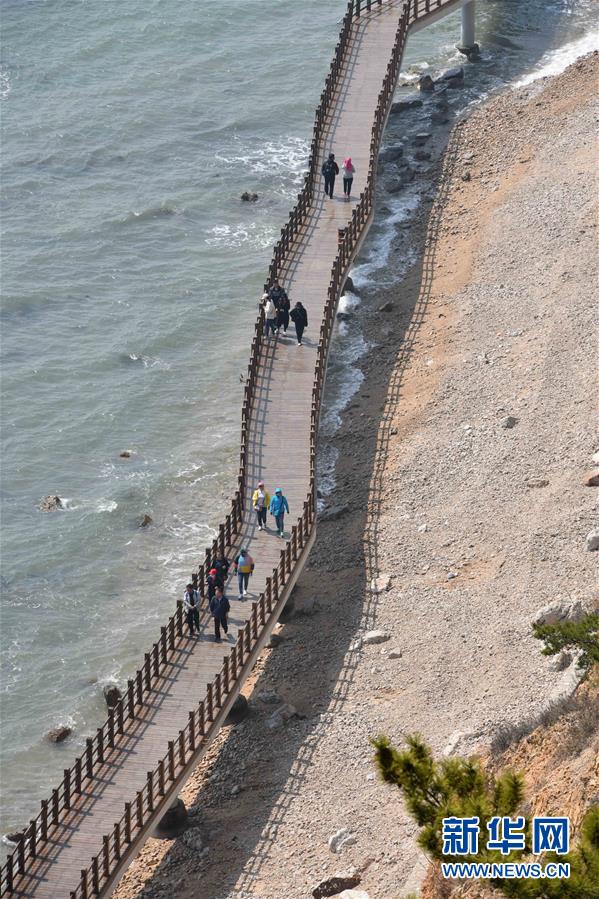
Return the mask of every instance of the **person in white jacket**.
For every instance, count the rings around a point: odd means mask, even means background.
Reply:
[[[263,296],[263,301],[265,320],[265,333],[268,338],[270,331],[272,331],[273,337],[276,333],[276,325],[277,309],[272,299],[265,293]]]

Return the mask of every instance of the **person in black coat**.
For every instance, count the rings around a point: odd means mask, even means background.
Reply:
[[[322,173],[324,177],[325,194],[326,194],[331,198],[333,198],[333,194],[335,178],[339,173],[339,168],[335,160],[335,156],[333,153],[329,153],[328,158],[324,163],[322,167]]]
[[[290,316],[294,323],[297,337],[297,342],[298,346],[302,346],[302,337],[304,329],[308,326],[308,319],[307,312],[302,303],[298,301],[295,305],[294,309],[291,311]]]
[[[220,587],[217,587],[215,594],[210,602],[210,610],[213,616],[215,632],[215,641],[219,643],[221,639],[220,632],[221,625],[226,635],[228,632],[228,628],[227,615],[230,609],[230,604],[228,599],[223,593]]]
[[[280,299],[277,308],[277,317],[276,321],[277,329],[277,333],[279,333],[281,328],[286,332],[289,325],[290,312],[289,314],[290,306],[290,302],[285,291]]]

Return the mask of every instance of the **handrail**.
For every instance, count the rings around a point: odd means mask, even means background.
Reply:
[[[147,773],[146,783],[133,802],[125,802],[123,816],[102,839],[102,850],[81,873],[79,885],[70,894],[70,899],[87,899],[102,892],[138,834],[151,820],[156,806],[192,759],[211,740],[210,726],[240,680],[244,665],[263,633],[274,625],[273,615],[292,578],[294,565],[313,536],[316,517],[316,447],[324,382],[335,313],[345,274],[373,209],[377,156],[410,25],[451,0],[406,0],[397,28],[392,54],[378,99],[372,132],[367,180],[339,246],[332,268],[318,345],[311,406],[309,490],[300,515],[260,598],[251,605],[251,614],[202,701],[190,711],[187,726],[168,745],[166,753],[155,769]],[[63,779],[48,799],[42,800],[40,813],[23,829],[17,846],[0,870],[0,896],[13,892],[18,877],[26,873],[28,863],[37,857],[41,845],[52,838],[53,831],[64,821],[75,800],[97,776],[128,731],[129,726],[155,691],[157,684],[184,640],[182,603],[178,601],[176,611],[160,630],[160,637],[144,656],[144,663],[127,683],[127,690],[92,738],[87,738],[85,751],[64,774]],[[315,115],[309,160],[303,187],[274,248],[265,289],[281,276],[312,207],[320,160],[324,153],[324,135],[355,23],[361,15],[382,6],[383,0],[349,0],[331,64]],[[255,323],[242,406],[238,486],[231,503],[231,508],[203,559],[192,575],[192,583],[204,595],[207,574],[216,559],[234,546],[241,527],[245,505],[248,433],[263,345],[264,329],[261,310]]]

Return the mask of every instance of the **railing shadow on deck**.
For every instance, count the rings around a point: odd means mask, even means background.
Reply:
[[[365,510],[359,520],[353,518],[352,531],[360,532],[365,549],[360,565],[347,570],[347,580],[358,602],[344,600],[342,621],[334,610],[328,614],[323,608],[318,614],[319,625],[327,633],[334,630],[335,637],[322,650],[311,648],[309,665],[319,668],[321,675],[309,696],[303,695],[305,706],[327,710],[309,717],[308,724],[287,725],[284,741],[277,741],[276,750],[267,760],[270,777],[262,781],[251,757],[252,769],[245,771],[246,790],[221,804],[209,801],[211,786],[202,785],[193,797],[191,810],[201,810],[201,830],[206,832],[208,845],[227,840],[232,803],[237,806],[236,817],[243,820],[244,843],[237,842],[225,861],[211,853],[209,864],[195,881],[196,899],[211,899],[226,892],[226,884],[241,896],[254,895],[263,867],[292,803],[297,796],[317,748],[335,716],[343,713],[359,660],[357,654],[348,650],[357,630],[375,628],[380,595],[370,588],[372,581],[380,574],[378,552],[380,511],[384,498],[383,474],[388,457],[394,411],[400,403],[405,372],[416,343],[418,332],[425,320],[431,292],[439,230],[452,174],[461,154],[461,135],[459,127],[453,134],[434,185],[435,197],[422,237],[415,248],[419,261],[411,272],[412,292],[408,295],[402,285],[401,312],[408,320],[407,326],[393,335],[399,347],[396,355],[378,365],[376,379],[387,384],[387,398],[382,415],[364,435],[360,451],[366,461],[366,475],[351,486],[354,491],[352,507]],[[234,727],[226,737],[211,768],[215,781],[221,773],[225,782],[237,756]],[[183,847],[175,843],[140,890],[139,897],[186,852]],[[254,694],[271,689],[278,667],[275,659],[265,665],[253,687]],[[302,636],[302,621],[297,619],[285,628],[295,631],[288,648],[291,654]],[[307,569],[318,569],[318,550],[314,549],[307,562]],[[291,686],[285,699],[294,704],[294,691]],[[340,529],[341,521],[319,526]],[[238,782],[238,775],[229,775],[230,782]],[[274,799],[271,788],[273,779],[276,785]],[[340,592],[344,592],[344,581],[340,578]],[[368,380],[361,385],[368,390]]]

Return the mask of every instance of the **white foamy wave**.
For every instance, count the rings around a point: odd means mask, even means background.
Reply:
[[[215,226],[207,232],[212,236],[206,238],[205,242],[208,246],[236,248],[246,244],[256,248],[263,249],[272,246],[276,233],[274,228],[261,225],[254,222],[249,224],[243,223],[235,225],[223,225]]]
[[[96,511],[101,512],[110,512],[115,511],[118,507],[118,503],[115,501],[108,500],[104,500],[98,502],[96,506]]]
[[[258,174],[277,174],[294,173],[296,183],[301,180],[303,173],[307,168],[307,162],[309,154],[309,143],[304,138],[296,137],[290,137],[282,141],[267,141],[259,146],[240,149],[240,153],[222,154],[216,154],[216,158],[219,162],[232,166],[244,166],[251,172]]]
[[[165,370],[171,370],[171,364],[158,357],[154,357],[143,354],[130,353],[126,356],[133,362],[141,362],[144,368],[159,368]]]
[[[360,305],[360,300],[357,295],[349,291],[348,291],[340,297],[338,305],[338,312],[350,312],[358,306]],[[349,276],[353,278],[352,272],[350,270]]]
[[[371,231],[366,261],[354,267],[352,274],[352,278],[356,286],[364,286],[370,282],[374,273],[386,267],[388,262],[395,235],[395,230],[397,225],[408,218],[420,205],[422,198],[419,187],[412,186],[405,191],[402,197],[392,202],[386,201],[391,211],[382,221],[382,226],[377,236]],[[413,261],[414,253],[407,253],[402,260],[396,259],[384,283],[393,283],[399,281]]]
[[[336,485],[335,471],[337,462],[340,454],[339,450],[331,444],[324,444],[319,450],[317,460],[317,476],[318,490],[320,495],[317,501],[317,509],[319,512],[323,510],[326,504],[322,497],[326,497],[330,495],[334,492]]]
[[[579,58],[591,52],[599,50],[599,29],[594,29],[579,39],[569,43],[558,49],[547,54],[543,57],[541,66],[531,72],[512,86],[515,88],[522,87],[542,78],[559,74]]]

